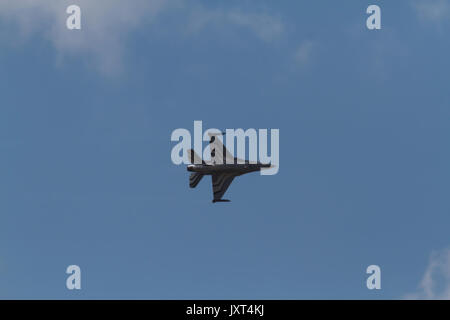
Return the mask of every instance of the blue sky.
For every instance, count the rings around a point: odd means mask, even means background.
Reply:
[[[0,5],[0,298],[81,298],[194,299],[198,298],[345,299],[450,298],[449,209],[450,173],[449,44],[450,1],[162,1],[4,1]],[[204,128],[280,128],[280,170],[276,176],[247,175],[236,179],[226,194],[233,202],[213,204],[210,180],[204,179],[196,189],[189,189],[186,168],[172,164],[170,134],[178,127],[193,130],[193,120],[202,120]],[[82,271],[82,291],[68,291],[65,286],[67,265],[78,264]],[[66,30],[66,6],[77,3],[82,9],[82,31]],[[366,28],[366,7],[377,3],[382,9],[382,30],[370,31]],[[382,290],[367,290],[365,269],[373,263],[382,267]]]

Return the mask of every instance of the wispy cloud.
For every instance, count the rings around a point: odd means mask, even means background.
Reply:
[[[418,289],[416,292],[405,295],[404,299],[427,299],[450,300],[450,248],[439,252],[433,252],[426,270]]]
[[[248,28],[252,31],[263,40],[267,41],[271,41],[279,37],[283,33],[284,27],[280,17],[272,16],[266,13],[245,13],[241,11],[232,11],[227,14],[230,23],[244,27]]]
[[[151,23],[159,13],[170,6],[167,0],[154,0],[150,1],[144,0],[123,1],[117,0],[98,0],[94,1],[88,0],[67,1],[49,0],[44,1],[26,0],[1,0],[0,5],[0,15],[2,19],[15,25],[19,33],[26,38],[37,35],[46,38],[55,48],[60,58],[70,55],[84,54],[88,55],[99,70],[107,74],[117,72],[121,68],[124,48],[123,39],[125,35],[143,23]],[[82,10],[82,30],[71,31],[66,28],[66,7],[72,4],[78,4]]]
[[[450,16],[450,1],[446,0],[417,0],[411,3],[418,16],[421,20],[426,21],[437,23],[440,23],[446,19]]]
[[[48,40],[56,50],[61,61],[67,56],[82,54],[88,57],[87,61],[92,62],[102,73],[109,74],[120,72],[123,65],[123,59],[126,48],[124,41],[127,35],[143,25],[156,24],[161,13],[170,10],[180,10],[181,24],[192,31],[200,31],[214,24],[235,29],[244,28],[261,40],[269,42],[280,36],[283,32],[283,23],[279,17],[260,11],[247,11],[236,8],[229,8],[211,9],[194,2],[179,0],[135,0],[131,1],[113,0],[78,0],[74,1],[62,0],[48,0],[44,1],[28,0],[0,0],[0,18],[16,26],[16,31],[21,35],[20,39],[27,39],[31,36],[41,36]],[[82,8],[82,30],[66,30],[66,7],[74,3]]]
[[[276,15],[272,15],[262,11],[251,12],[240,9],[233,8],[229,9],[214,9],[197,6],[191,10],[188,26],[188,30],[191,32],[199,32],[209,27],[223,28],[234,27],[240,27],[248,30],[262,40],[269,42],[279,38],[283,33],[284,29],[284,25],[280,17]]]
[[[297,65],[301,67],[305,66],[306,65],[311,61],[313,52],[316,45],[313,41],[309,40],[304,40],[298,47],[295,52],[294,58]]]

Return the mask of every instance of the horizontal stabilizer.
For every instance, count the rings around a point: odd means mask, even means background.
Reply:
[[[203,176],[203,174],[199,173],[191,173],[190,177],[189,178],[189,184],[190,188],[195,188],[201,180]]]

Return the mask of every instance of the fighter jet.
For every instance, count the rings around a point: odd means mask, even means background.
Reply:
[[[189,179],[189,186],[194,189],[205,175],[211,175],[212,179],[213,197],[212,202],[228,202],[231,200],[222,199],[223,196],[235,177],[252,172],[260,171],[263,168],[272,168],[271,164],[265,164],[258,162],[253,163],[247,160],[242,160],[232,156],[223,144],[221,140],[216,137],[224,133],[209,133],[210,139],[211,161],[206,162],[199,157],[194,150],[190,149],[188,151],[189,160],[191,164],[187,166],[187,171],[191,172]]]

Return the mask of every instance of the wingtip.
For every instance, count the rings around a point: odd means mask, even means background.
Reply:
[[[226,135],[226,132],[212,131],[208,131],[208,136],[213,137],[213,136]]]

